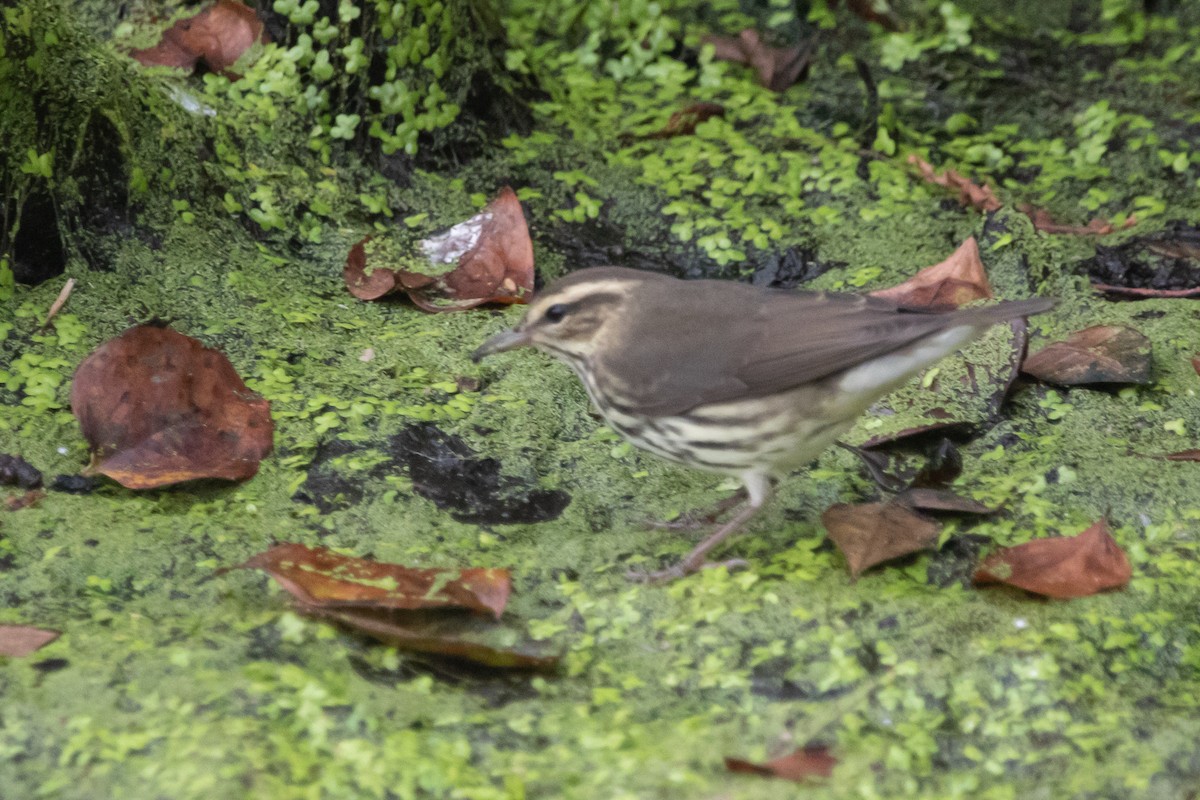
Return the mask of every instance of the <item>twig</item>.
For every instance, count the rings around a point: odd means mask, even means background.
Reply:
[[[47,316],[41,327],[45,329],[66,303],[76,284],[76,278],[69,278],[56,299],[51,306]]]

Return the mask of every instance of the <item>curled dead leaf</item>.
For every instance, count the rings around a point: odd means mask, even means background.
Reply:
[[[329,621],[355,632],[400,649],[473,662],[491,668],[551,672],[557,667],[560,657],[552,644],[532,640],[505,626],[463,613],[420,611],[395,611],[386,609],[317,607],[298,604],[297,609],[307,615]]]
[[[911,488],[896,496],[895,501],[916,510],[928,512],[976,515],[989,515],[995,513],[995,510],[975,500],[961,496],[949,490],[924,488]]]
[[[702,37],[702,43],[713,45],[715,59],[749,65],[755,70],[762,85],[776,92],[783,91],[798,81],[810,64],[811,48],[797,46],[782,48],[767,45],[758,32],[752,29],[744,29],[736,37],[712,35]]]
[[[963,205],[981,211],[995,211],[1002,207],[1002,203],[989,186],[976,184],[953,169],[947,169],[940,175],[932,165],[915,154],[909,154],[908,163],[916,166],[921,176],[925,181],[957,192],[959,202]]]
[[[223,353],[204,347],[199,341],[164,327],[140,325],[101,345],[87,357],[74,374],[70,404],[93,453],[89,472],[107,475],[130,489],[148,489],[201,478],[243,480],[253,476],[272,446],[273,428],[268,401],[248,389]]]
[[[313,548],[297,543],[284,543],[256,555],[237,568],[259,569],[268,573],[295,598],[308,607],[339,607],[352,606],[393,609],[458,608],[487,613],[499,618],[507,603],[511,588],[509,573],[505,569],[475,568],[456,570],[417,568],[342,555],[323,548]]]
[[[1118,227],[1106,220],[1095,217],[1084,226],[1064,224],[1056,222],[1046,210],[1034,207],[1028,204],[1019,204],[1018,209],[1029,217],[1036,229],[1045,233],[1065,235],[1085,235],[1096,236],[1107,235],[1134,226],[1137,221],[1135,216],[1131,215]]]
[[[1003,549],[987,557],[979,566],[973,578],[976,584],[1002,583],[1051,598],[1062,599],[1081,597],[1125,586],[1132,577],[1132,568],[1127,556],[1109,533],[1106,521],[1102,519],[1076,536],[1032,540],[1016,546]]]
[[[974,236],[967,238],[945,261],[923,269],[912,278],[894,287],[871,292],[872,296],[882,297],[903,306],[914,308],[945,308],[958,306],[979,299],[994,297],[987,277]]]
[[[254,10],[235,0],[218,0],[193,16],[180,20],[163,32],[159,43],[150,48],[132,51],[131,56],[144,66],[166,66],[180,68],[190,72],[201,60],[212,72],[225,73],[256,43],[269,41],[262,24]]]
[[[1148,338],[1136,330],[1124,326],[1102,325],[1088,328],[1072,334],[1065,341],[1053,343],[1027,358],[1021,366],[1021,371],[1040,380],[1065,386],[1104,384],[1133,384],[1146,385],[1152,383],[1151,370],[1151,344]]]
[[[693,134],[698,124],[714,117],[724,117],[726,109],[722,105],[709,102],[696,102],[672,114],[668,122],[661,130],[645,135],[639,138],[651,140],[672,138],[678,136]]]
[[[405,291],[414,304],[426,311],[437,312],[468,309],[487,303],[525,303],[533,289],[534,277],[532,244],[520,202],[510,187],[504,187],[480,213],[440,234],[419,243],[427,267],[392,268],[373,259],[368,247],[371,236],[352,246],[344,270],[344,279],[349,291],[361,300],[374,300],[396,291]]]
[[[264,570],[294,598],[296,610],[308,616],[329,621],[348,629],[405,650],[470,661],[494,668],[552,670],[560,660],[551,644],[532,640],[518,631],[483,616],[500,618],[512,589],[509,573],[505,569],[471,568],[460,570],[417,568],[341,555],[322,548],[313,548],[297,543],[284,543],[255,556],[237,567]]]
[[[46,496],[46,492],[41,489],[34,489],[23,492],[23,494],[4,498],[4,507],[10,511],[18,511],[32,506],[36,506]]]
[[[838,762],[825,745],[809,745],[786,755],[761,764],[730,757],[724,758],[726,769],[730,772],[774,777],[798,782],[813,777],[829,777]]]
[[[857,505],[837,504],[822,513],[822,522],[830,538],[846,558],[852,579],[856,579],[863,571],[877,564],[929,548],[934,544],[941,530],[940,524],[916,513],[906,505],[895,502],[877,502]]]
[[[60,632],[19,625],[0,625],[0,657],[11,658],[24,657],[38,650],[58,638]]]

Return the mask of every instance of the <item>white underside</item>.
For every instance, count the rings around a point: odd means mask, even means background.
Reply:
[[[973,338],[978,332],[979,328],[965,325],[949,329],[920,341],[906,349],[867,362],[846,372],[839,383],[839,389],[851,397],[868,395],[875,396],[903,383],[925,367],[948,355]]]

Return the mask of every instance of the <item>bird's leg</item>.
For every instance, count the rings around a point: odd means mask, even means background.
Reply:
[[[647,523],[649,527],[660,530],[687,531],[695,530],[713,524],[717,519],[738,506],[747,499],[746,489],[742,487],[733,494],[707,509],[694,509],[681,515],[674,520],[666,521],[651,521]]]
[[[744,565],[739,561],[725,562],[721,564],[709,564],[704,560],[708,553],[737,531],[759,511],[770,495],[771,488],[770,477],[761,473],[748,473],[742,476],[747,494],[747,503],[741,511],[702,541],[679,563],[667,569],[647,574],[629,574],[631,579],[647,582],[662,583],[686,576],[708,566],[725,566]]]

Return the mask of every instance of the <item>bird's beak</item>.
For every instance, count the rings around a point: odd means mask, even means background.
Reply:
[[[501,332],[490,338],[474,351],[471,357],[474,362],[478,362],[483,358],[492,354],[509,350],[530,344],[530,336],[525,332],[513,329]]]

